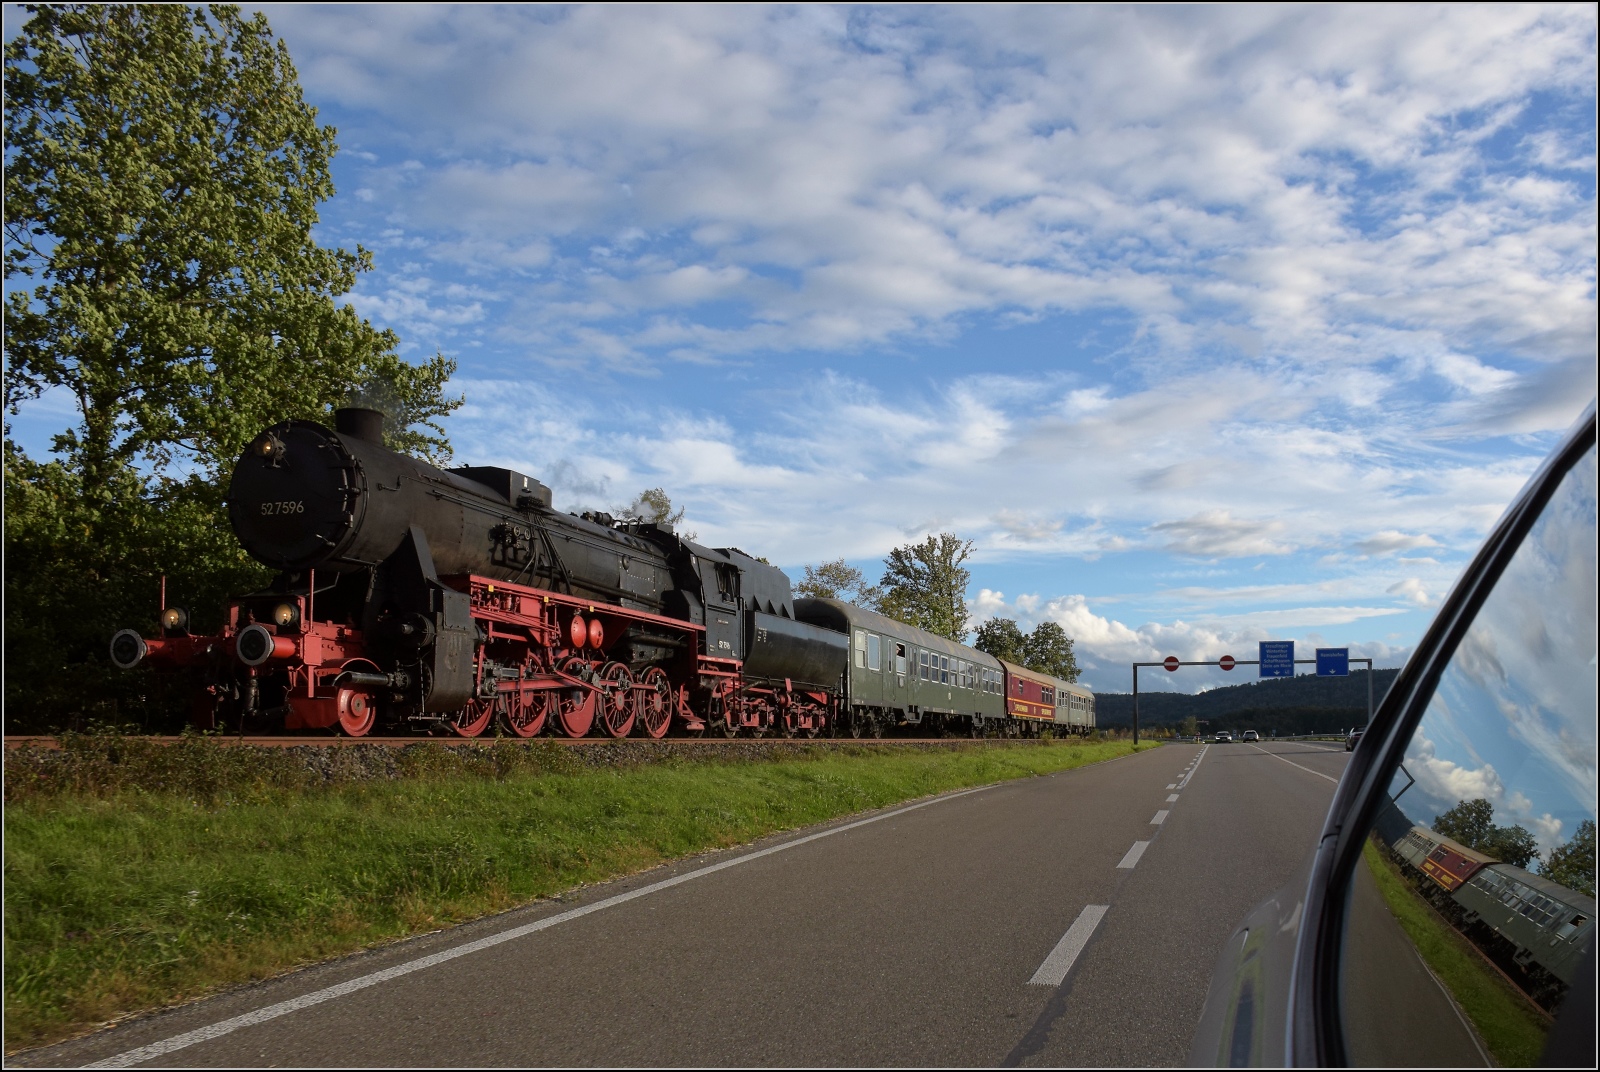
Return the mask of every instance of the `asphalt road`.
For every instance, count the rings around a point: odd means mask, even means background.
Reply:
[[[1270,743],[1169,746],[1089,768],[957,794],[698,858],[445,932],[334,962],[7,1060],[9,1065],[151,1064],[193,1066],[284,1065],[1173,1065],[1185,1063],[1216,956],[1232,930],[1258,901],[1289,879],[1310,851],[1347,756],[1335,745]]]

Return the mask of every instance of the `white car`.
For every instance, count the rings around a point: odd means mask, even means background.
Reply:
[[[1219,731],[1215,734],[1214,741],[1217,742],[1232,742],[1232,734],[1227,731]]]
[[[1252,730],[1248,730],[1243,733],[1241,740],[1245,742],[1259,741],[1259,735],[1257,731]]]

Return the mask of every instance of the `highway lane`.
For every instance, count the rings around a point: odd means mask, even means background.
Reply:
[[[856,824],[847,822],[676,865],[461,928],[343,960],[9,1060],[12,1065],[79,1064],[103,1060],[277,1006],[594,906],[602,909],[175,1049],[143,1053],[162,1065],[931,1064],[1172,1064],[1184,1062],[1216,953],[1246,911],[1292,874],[1310,849],[1346,755],[1335,748],[1268,742],[1256,745],[1172,745],[1107,764],[970,792]]]
[[[1228,937],[1252,908],[1294,876],[1314,846],[1347,754],[1302,742],[1210,744],[1192,780],[1184,787],[1138,868],[1128,876],[1102,931],[1064,993],[1012,1055],[1012,1061],[1026,1066],[1119,1065],[1180,1065],[1186,1063],[1216,958]]]

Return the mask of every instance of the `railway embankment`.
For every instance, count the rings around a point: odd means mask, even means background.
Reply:
[[[5,753],[5,997],[7,1050],[69,1037],[104,1023],[355,950],[513,907],[697,853],[736,846],[766,835],[954,789],[1049,773],[1124,756],[1134,750],[1127,741],[1014,743],[934,741],[839,746],[800,741],[627,743],[573,749],[542,740],[472,746],[240,747],[197,738],[164,745],[131,737],[64,738],[56,748],[12,747]]]

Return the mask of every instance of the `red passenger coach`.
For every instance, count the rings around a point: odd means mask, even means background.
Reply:
[[[1054,678],[1041,674],[1005,660],[999,660],[1006,670],[1006,713],[1012,717],[1037,721],[1054,721],[1056,714],[1056,684]]]
[[[1421,863],[1421,870],[1444,889],[1452,892],[1472,878],[1481,868],[1495,861],[1493,857],[1488,856],[1446,838],[1441,838],[1440,842]]]

